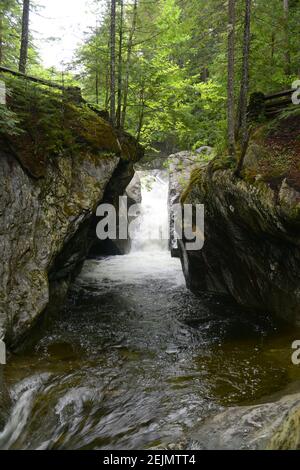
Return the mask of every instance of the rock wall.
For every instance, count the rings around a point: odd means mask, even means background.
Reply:
[[[185,190],[188,185],[192,171],[200,165],[199,156],[187,151],[183,151],[169,156],[167,160],[169,171],[169,191],[168,202],[169,210],[170,232],[170,240],[169,244],[172,257],[179,257],[179,252],[177,240],[175,234],[174,210],[173,209],[174,204],[179,204],[182,192]],[[203,166],[202,162],[201,166]]]
[[[119,232],[119,196],[127,196],[127,207],[129,208],[133,205],[141,202],[141,182],[137,172],[135,172],[135,165],[131,162],[122,162],[115,171],[115,172],[107,187],[103,198],[103,202],[114,205],[117,212],[117,236]],[[107,255],[124,255],[129,253],[131,249],[131,240],[129,236],[126,240],[121,240],[118,238],[115,240],[108,239],[104,240],[94,239],[91,247],[90,254],[92,256]],[[90,234],[93,238],[98,221],[96,217],[94,217],[90,229]]]
[[[4,329],[7,344],[13,346],[22,338],[46,309],[57,308],[67,290],[72,279],[79,271],[89,249],[91,241],[89,234],[90,223],[97,207],[102,200],[107,186],[116,172],[121,175],[123,170],[132,165],[129,159],[131,151],[133,161],[141,156],[143,151],[125,136],[122,141],[115,134],[111,152],[92,149],[87,145],[80,153],[71,156],[69,152],[47,159],[42,178],[34,178],[8,148],[0,151],[0,254],[2,262],[0,266],[0,328]],[[117,181],[120,191],[124,190],[121,181]],[[121,149],[116,153],[115,148]]]
[[[11,154],[0,152],[0,178],[1,182],[0,193],[0,250],[2,262],[0,268],[0,317],[8,341],[12,342],[26,332],[40,313],[45,309],[49,301],[49,280],[48,275],[55,263],[56,258],[82,225],[91,215],[102,198],[106,186],[120,160],[116,156],[98,160],[96,156],[87,155],[83,158],[61,158],[49,162],[45,178],[38,180],[33,179],[25,173],[16,159]]]
[[[201,450],[299,450],[300,446],[300,395],[299,394],[288,395],[274,402],[265,403],[254,406],[247,406],[230,408],[204,423],[193,435],[193,441],[189,443],[189,448]]]
[[[300,194],[284,180],[278,190],[274,190],[267,184],[259,180],[253,183],[234,178],[232,170],[222,170],[212,171],[211,164],[204,170],[198,170],[193,173],[190,185],[183,198],[185,202],[195,204],[200,203],[205,205],[205,245],[201,251],[186,251],[184,242],[180,243],[182,263],[188,287],[195,292],[207,291],[230,295],[240,304],[253,309],[271,313],[291,323],[300,323]]]

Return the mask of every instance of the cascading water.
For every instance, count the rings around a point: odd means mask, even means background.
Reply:
[[[168,188],[163,172],[142,173],[143,189],[142,217],[134,234],[133,249],[129,255],[87,260],[81,274],[74,284],[62,314],[35,332],[31,344],[19,355],[12,356],[5,370],[6,381],[10,389],[13,404],[6,426],[0,433],[0,449],[134,449],[167,448],[169,444],[180,443],[181,447],[189,448],[191,437],[204,419],[219,411],[224,406],[252,402],[275,391],[281,390],[292,381],[300,379],[285,352],[295,336],[294,329],[276,331],[272,323],[243,312],[237,307],[211,296],[195,297],[185,287],[179,259],[171,259],[164,237],[168,219],[167,196]]]
[[[132,252],[149,251],[168,251],[168,239],[169,235],[168,224],[168,185],[167,172],[159,171],[152,171],[150,172],[140,172],[139,175],[141,181],[142,191],[142,195],[141,212],[137,228],[132,235],[133,239],[132,246]]]

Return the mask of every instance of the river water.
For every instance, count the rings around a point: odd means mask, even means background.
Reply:
[[[206,296],[196,297],[186,289],[179,260],[171,258],[164,241],[155,240],[145,244],[138,238],[130,255],[87,260],[83,270],[72,289],[62,312],[35,331],[30,344],[18,355],[14,355],[6,367],[5,374],[13,401],[9,419],[0,436],[0,449],[135,449],[166,448],[173,443],[185,446],[204,420],[228,406],[255,403],[274,393],[285,390],[300,380],[300,368],[291,364],[291,343],[300,336],[300,330],[277,324],[266,315],[258,317],[218,297]],[[151,199],[147,193],[143,205],[144,216],[139,232],[144,235],[151,218]],[[149,190],[162,195],[160,206],[166,215],[165,185],[159,189]],[[158,220],[161,234],[164,217],[156,216],[151,220]],[[158,213],[157,199],[152,203]]]

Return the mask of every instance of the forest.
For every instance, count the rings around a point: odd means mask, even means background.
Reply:
[[[220,152],[233,145],[233,141],[239,134],[249,97],[252,93],[259,92],[266,94],[290,88],[299,75],[299,47],[297,41],[291,39],[299,36],[300,6],[298,0],[272,0],[272,4],[262,0],[250,1],[238,0],[229,2],[218,0],[137,0],[133,2],[119,1],[107,2],[106,11],[97,21],[97,26],[88,29],[84,43],[78,46],[74,60],[61,70],[43,68],[34,39],[34,35],[30,30],[30,10],[39,9],[37,1],[2,0],[0,8],[0,65],[36,76],[65,84],[76,84],[82,88],[85,99],[94,104],[102,110],[107,110],[116,126],[127,130],[139,140],[149,152],[169,154],[177,150],[198,148],[207,145],[215,147]]]

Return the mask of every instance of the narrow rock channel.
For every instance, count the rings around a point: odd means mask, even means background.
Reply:
[[[165,242],[141,243],[137,239],[130,254],[123,256],[93,258],[86,261],[83,270],[70,291],[66,305],[62,313],[49,319],[37,328],[21,354],[12,356],[5,374],[13,401],[9,417],[0,437],[0,449],[131,449],[164,448],[174,445],[189,447],[205,420],[218,414],[229,406],[256,403],[276,392],[281,392],[300,380],[300,370],[293,368],[287,352],[295,336],[295,327],[281,326],[267,316],[252,315],[221,297],[208,295],[195,296],[186,289],[180,261],[171,257]],[[164,224],[168,216],[167,194],[162,181],[157,179],[149,194],[144,185],[143,210],[147,217],[142,218],[139,234],[144,237],[153,209],[159,226]],[[160,206],[159,218],[156,210]]]

